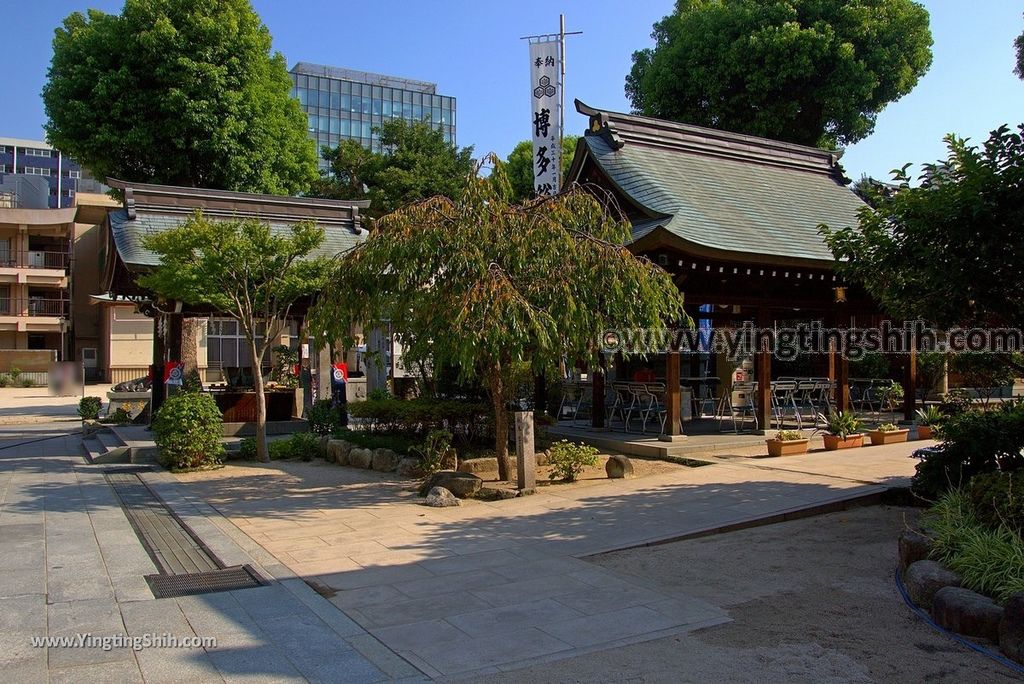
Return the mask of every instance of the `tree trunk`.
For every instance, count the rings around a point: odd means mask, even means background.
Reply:
[[[198,373],[198,342],[197,337],[200,324],[200,320],[195,318],[183,318],[181,329],[181,362],[183,363],[184,377],[187,379],[192,372]]]
[[[505,404],[505,394],[499,367],[495,365],[489,372],[489,382],[493,408],[495,413],[495,454],[498,466],[499,480],[506,481],[510,480],[511,465],[508,453],[508,416]]]
[[[256,396],[256,433],[255,437],[257,452],[257,461],[266,463],[270,461],[267,439],[266,416],[266,400],[262,375],[262,354],[258,353],[256,341],[250,343],[251,348],[252,364],[251,368]]]

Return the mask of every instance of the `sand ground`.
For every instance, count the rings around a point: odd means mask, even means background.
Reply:
[[[685,588],[688,593],[728,609],[734,622],[684,635],[608,650],[481,679],[490,682],[817,682],[910,682],[991,683],[1019,681],[1012,671],[959,645],[916,618],[903,603],[894,584],[896,540],[901,529],[918,514],[915,509],[875,506],[705,538],[601,555],[588,559],[613,571],[639,577],[660,588]]]

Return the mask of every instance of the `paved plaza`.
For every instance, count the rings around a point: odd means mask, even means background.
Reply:
[[[409,480],[321,462],[233,463],[218,471],[175,476],[159,470],[141,477],[226,565],[250,564],[270,583],[263,587],[183,598],[155,599],[143,576],[158,572],[98,467],[83,463],[78,432],[57,423],[0,428],[0,601],[3,605],[4,670],[10,681],[182,681],[373,681],[475,676],[506,671],[729,623],[729,610],[685,588],[667,588],[586,560],[590,555],[835,507],[905,483],[912,472],[911,444],[768,460],[717,454],[705,467],[676,466],[647,477],[544,486],[533,496],[438,509],[421,506]],[[196,648],[80,648],[32,646],[32,636],[98,636],[172,634],[177,638],[214,637],[217,644]]]

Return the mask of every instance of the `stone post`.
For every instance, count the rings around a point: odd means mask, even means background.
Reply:
[[[515,415],[515,427],[517,466],[517,488],[524,493],[532,493],[536,488],[536,460],[534,450],[534,419],[532,411],[516,411]]]

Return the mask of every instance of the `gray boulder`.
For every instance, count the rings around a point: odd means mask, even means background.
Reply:
[[[998,629],[998,640],[1001,652],[1009,658],[1020,663],[1024,663],[1024,593],[1012,595],[1005,605]]]
[[[327,446],[328,452],[327,460],[342,465],[347,465],[349,453],[353,447],[348,441],[334,439],[330,439]]]
[[[549,454],[548,450],[535,450],[536,464],[539,466],[547,465],[549,462]]]
[[[333,461],[333,460],[329,451],[329,443],[332,438],[328,435],[324,435],[319,438],[318,445],[319,455],[326,460]]]
[[[371,468],[373,460],[373,451],[365,448],[354,448],[350,450],[348,457],[348,465],[358,468],[367,469]]]
[[[608,477],[613,479],[632,478],[634,475],[634,470],[630,460],[626,457],[621,455],[613,455],[608,458],[605,468]]]
[[[391,449],[383,448],[379,448],[373,451],[372,464],[373,470],[383,472],[393,472],[397,467],[401,459],[401,457]]]
[[[443,487],[459,498],[465,498],[473,495],[479,491],[482,486],[482,480],[474,474],[448,470],[444,470],[434,474],[429,481],[428,489],[435,487]]]
[[[931,550],[932,545],[932,541],[929,537],[918,531],[909,529],[903,531],[898,542],[898,547],[899,565],[901,572],[905,572],[910,565],[918,561],[927,559]]]
[[[947,586],[938,590],[933,597],[931,613],[936,623],[954,632],[971,637],[984,637],[996,643],[999,639],[999,628],[1004,609],[989,598],[971,590],[959,587]]]
[[[443,487],[432,487],[427,496],[424,503],[429,506],[436,507],[448,507],[461,505],[461,501],[448,490]]]
[[[905,585],[912,600],[917,606],[927,609],[931,609],[933,599],[936,593],[944,587],[959,587],[962,581],[959,575],[948,570],[935,561],[925,560],[920,560],[909,565],[905,575]]]
[[[400,460],[396,469],[397,474],[407,477],[419,477],[423,475],[422,463],[420,459],[412,457],[405,457]]]
[[[466,473],[497,472],[498,468],[497,458],[492,457],[490,458],[484,458],[466,459],[459,464],[457,470]]]

